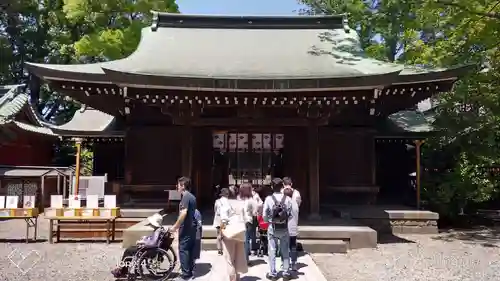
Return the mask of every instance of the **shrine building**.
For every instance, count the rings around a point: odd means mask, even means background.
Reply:
[[[411,174],[415,172],[419,186],[418,151],[429,130],[420,128],[426,124],[412,124],[420,120],[426,121],[428,116],[416,110],[417,104],[438,93],[450,91],[453,85],[470,68],[434,69],[390,63],[369,58],[364,54],[356,31],[350,28],[345,16],[209,16],[174,14],[155,12],[152,25],[143,29],[141,40],[135,52],[123,59],[98,63],[65,65],[26,63],[34,84],[47,83],[54,90],[81,102],[84,106],[69,123],[58,126],[46,124],[36,125],[22,124],[24,129],[92,144],[94,153],[94,174],[106,174],[122,206],[138,207],[141,202],[158,200],[165,202],[165,190],[174,188],[178,176],[191,176],[200,205],[212,206],[215,187],[250,181],[255,185],[265,185],[271,177],[290,176],[302,194],[305,213],[320,214],[320,207],[332,204],[373,204],[386,200],[390,201],[407,196],[417,196],[411,186]]]

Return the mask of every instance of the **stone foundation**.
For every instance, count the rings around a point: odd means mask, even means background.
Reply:
[[[437,222],[440,216],[436,213],[428,211],[408,210],[401,209],[393,210],[389,207],[384,208],[383,206],[345,206],[343,207],[339,207],[336,211],[340,216],[349,218],[356,221],[362,225],[368,226],[380,233],[405,234],[434,234],[438,233],[438,227]]]

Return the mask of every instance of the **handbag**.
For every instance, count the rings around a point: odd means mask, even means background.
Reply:
[[[229,222],[222,231],[222,236],[227,239],[235,240],[240,242],[244,242],[245,240],[245,236],[246,228],[244,222],[239,221],[235,219],[229,221]]]

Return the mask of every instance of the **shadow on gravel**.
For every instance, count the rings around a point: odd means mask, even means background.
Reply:
[[[27,244],[26,239],[0,239],[0,243],[4,243],[21,244]],[[43,243],[49,241],[46,239],[36,239],[36,241],[31,239],[28,242],[28,244]]]
[[[485,247],[493,247],[495,248],[500,247],[500,229],[484,228],[479,229],[471,230],[453,230],[453,229],[441,231],[439,235],[431,238],[431,239],[452,242],[450,241],[460,240],[472,243],[481,245]]]
[[[403,238],[402,238],[393,234],[385,233],[380,233],[379,232],[377,244],[389,244],[408,243],[414,243],[416,242]]]

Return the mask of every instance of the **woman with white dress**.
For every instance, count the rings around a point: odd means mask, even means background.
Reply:
[[[229,278],[230,281],[240,281],[240,273],[246,273],[248,270],[248,266],[245,249],[245,231],[244,216],[243,214],[245,205],[243,200],[237,200],[235,190],[229,190],[230,195],[227,201],[228,204],[221,205],[220,213],[221,223],[221,229],[223,245],[223,255],[226,261]]]

